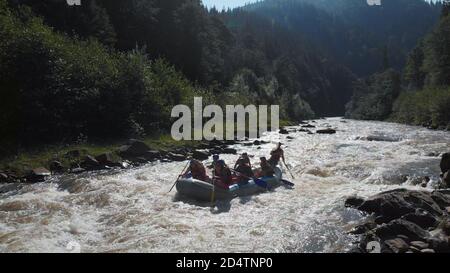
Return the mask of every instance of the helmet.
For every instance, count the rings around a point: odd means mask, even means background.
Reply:
[[[213,157],[214,162],[215,161],[219,160],[219,155],[218,154],[214,154]]]

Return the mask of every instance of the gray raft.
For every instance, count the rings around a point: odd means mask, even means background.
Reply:
[[[247,196],[265,192],[268,190],[255,184],[254,180],[249,180],[247,184],[243,185],[235,185],[229,190],[213,186],[212,184],[199,180],[191,178],[181,178],[176,185],[177,190],[180,195],[199,201],[211,201],[213,188],[214,188],[214,200],[230,200],[239,196]],[[269,189],[273,189],[280,186],[282,183],[282,173],[281,169],[277,167],[275,170],[275,175],[272,177],[259,178],[267,183]]]

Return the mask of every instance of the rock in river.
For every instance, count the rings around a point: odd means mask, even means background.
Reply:
[[[316,131],[317,134],[336,134],[336,130],[329,128],[327,129],[321,129]]]
[[[41,167],[29,171],[26,177],[26,181],[29,183],[34,183],[41,182],[45,181],[46,178],[51,175],[51,172],[45,168]]]
[[[193,150],[193,155],[192,155],[194,159],[202,161],[208,159],[211,154],[206,150],[195,150],[194,152]]]

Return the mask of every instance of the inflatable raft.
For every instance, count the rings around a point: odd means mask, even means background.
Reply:
[[[182,196],[199,201],[211,201],[213,195],[215,200],[230,200],[239,196],[247,196],[265,192],[268,190],[278,187],[282,184],[282,173],[281,169],[277,167],[275,170],[275,175],[270,177],[265,177],[259,178],[267,183],[267,189],[256,184],[253,180],[249,180],[248,183],[242,185],[238,184],[234,184],[228,189],[224,189],[219,187],[215,187],[210,183],[191,178],[180,178],[176,185],[177,192]]]

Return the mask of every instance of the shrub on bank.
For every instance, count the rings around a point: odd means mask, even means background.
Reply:
[[[441,127],[446,127],[450,126],[450,113],[449,109],[450,103],[450,87],[444,87],[440,88],[434,87],[436,88],[428,88],[418,91],[403,92],[394,104],[392,118],[394,121],[418,125],[428,125],[436,128]]]

